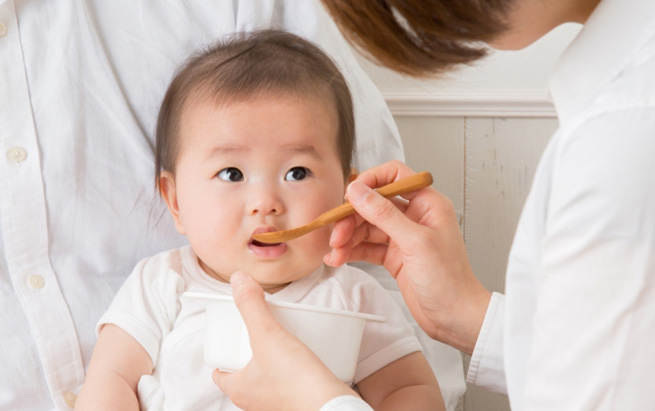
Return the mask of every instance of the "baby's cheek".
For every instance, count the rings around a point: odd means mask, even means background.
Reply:
[[[328,227],[324,227],[316,230],[313,234],[314,234],[311,239],[307,239],[310,244],[311,242],[311,248],[316,254],[320,254],[322,259],[323,255],[329,251],[329,240],[331,235],[332,229],[331,225]]]

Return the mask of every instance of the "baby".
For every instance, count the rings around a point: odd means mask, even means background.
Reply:
[[[231,295],[230,275],[239,269],[259,281],[271,301],[285,301],[383,315],[387,322],[366,324],[353,384],[364,399],[377,409],[392,408],[437,410],[444,408],[438,384],[410,326],[385,289],[366,273],[351,267],[331,268],[321,262],[329,247],[330,227],[319,229],[288,243],[266,245],[253,240],[253,234],[293,228],[308,223],[322,213],[342,203],[347,182],[354,176],[351,167],[354,145],[353,108],[347,84],[334,63],[317,47],[294,35],[278,31],[265,31],[238,35],[191,58],[174,77],[160,109],[156,139],[156,183],[179,232],[186,235],[191,245],[149,257],[138,264],[98,324],[98,340],[77,405],[77,409],[115,409],[238,410],[211,380],[212,369],[203,362],[205,315],[203,301],[181,296],[186,290]],[[302,389],[302,375],[298,375],[298,386],[289,389]]]

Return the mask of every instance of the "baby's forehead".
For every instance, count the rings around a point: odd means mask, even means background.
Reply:
[[[336,99],[331,95],[308,92],[301,93],[293,91],[264,90],[252,93],[227,93],[217,94],[208,92],[204,90],[199,90],[191,92],[180,107],[180,122],[178,126],[181,132],[191,114],[206,111],[215,112],[222,109],[229,109],[235,107],[275,107],[281,103],[295,105],[301,107],[312,107],[313,115],[318,115],[321,111],[327,114],[335,124],[340,124],[339,113]],[[338,132],[334,139],[339,139]]]
[[[186,136],[189,128],[196,128],[200,123],[213,122],[218,128],[223,124],[236,124],[228,120],[236,118],[246,118],[252,128],[256,128],[260,125],[274,123],[281,127],[289,125],[290,130],[294,125],[311,125],[308,136],[318,135],[323,140],[329,135],[331,140],[337,143],[340,139],[339,127],[339,115],[336,103],[331,99],[309,94],[287,93],[274,93],[266,92],[247,95],[239,95],[217,96],[199,92],[191,94],[181,109],[182,113],[178,125],[178,138]],[[332,129],[328,134],[319,134],[317,131],[326,128]],[[288,119],[288,123],[280,125],[278,119]],[[217,118],[224,119],[218,122]]]
[[[302,91],[294,90],[262,90],[246,93],[213,93],[204,88],[199,88],[188,95],[185,102],[180,108],[182,112],[178,125],[177,142],[179,148],[185,145],[183,136],[189,125],[188,119],[192,117],[201,118],[204,110],[214,115],[217,109],[253,106],[264,107],[268,106],[273,107],[280,104],[290,104],[304,107],[306,114],[310,106],[312,110],[303,117],[308,118],[328,117],[330,125],[334,127],[330,140],[345,168],[349,168],[352,160],[352,154],[348,155],[352,148],[342,149],[344,145],[348,148],[348,143],[343,143],[347,138],[343,130],[343,122],[336,98],[330,90],[306,90]],[[260,120],[252,117],[252,122]],[[225,114],[229,115],[230,110],[226,110]],[[327,113],[325,117],[320,112]],[[236,113],[233,109],[231,113]]]
[[[327,109],[332,109],[336,108],[336,97],[333,92],[329,87],[322,86],[312,87],[297,87],[293,88],[266,86],[262,86],[257,88],[242,90],[225,87],[213,89],[198,85],[190,90],[182,109],[192,106],[210,105],[214,108],[234,104],[252,103],[253,104],[266,104],[273,101],[285,100],[288,101],[297,101],[304,103],[308,101],[321,103]]]

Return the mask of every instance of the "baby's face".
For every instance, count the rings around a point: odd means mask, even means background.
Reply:
[[[180,146],[174,178],[169,175],[162,180],[162,191],[179,231],[187,236],[205,272],[222,281],[228,281],[233,271],[240,270],[252,276],[269,292],[274,292],[315,270],[322,262],[322,258],[327,252],[331,227],[319,229],[298,239],[275,245],[264,245],[253,241],[253,233],[291,229],[308,223],[325,211],[342,203],[345,190],[345,183],[336,144],[338,123],[336,109],[312,98],[301,99],[289,97],[263,97],[218,107],[210,103],[187,109],[181,121]]]

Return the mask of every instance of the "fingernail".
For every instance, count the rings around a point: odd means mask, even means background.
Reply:
[[[330,265],[330,264],[332,261],[332,254],[331,252],[327,254],[323,257],[323,260],[326,265]]]
[[[245,274],[239,271],[235,271],[230,278],[230,282],[233,287],[237,287],[244,282],[247,278]]]
[[[350,202],[360,202],[364,200],[372,190],[369,187],[362,183],[357,181],[354,181],[349,185],[347,190],[348,198]]]
[[[329,241],[329,244],[332,248],[333,246],[333,242],[335,241],[336,237],[336,233],[333,231],[331,234]]]

